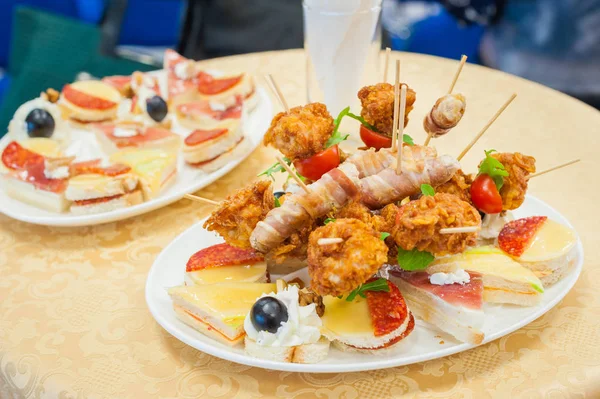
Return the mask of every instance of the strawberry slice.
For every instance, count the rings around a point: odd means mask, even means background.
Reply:
[[[131,170],[131,167],[123,164],[116,164],[106,167],[100,166],[100,160],[94,160],[88,161],[75,163],[71,164],[70,168],[70,172],[71,176],[75,176],[85,174],[97,174],[112,177],[127,173]]]
[[[104,110],[110,109],[117,106],[117,103],[112,101],[90,95],[78,90],[73,88],[71,85],[68,84],[64,86],[62,93],[65,99],[77,106],[85,109]]]
[[[401,293],[394,283],[387,281],[389,292],[379,291],[367,291],[366,296],[375,336],[377,337],[386,335],[392,332],[402,325],[409,315],[407,306]],[[376,280],[372,279],[369,282]]]
[[[191,146],[197,145],[216,138],[228,132],[228,129],[198,130],[193,131],[190,135],[188,135],[184,141],[186,145]]]
[[[255,250],[237,248],[223,243],[200,250],[190,257],[186,266],[186,272],[196,271],[208,268],[213,268],[227,266],[232,266],[252,264],[264,261],[263,255],[254,251]]]
[[[505,225],[499,234],[498,239],[498,244],[499,248],[508,254],[517,257],[521,256],[531,242],[537,232],[548,218],[545,216],[534,216],[511,221]]]
[[[198,75],[198,83],[197,87],[199,92],[206,95],[213,95],[221,93],[231,88],[237,84],[241,81],[244,75],[242,74],[236,77],[219,79],[201,71]]]

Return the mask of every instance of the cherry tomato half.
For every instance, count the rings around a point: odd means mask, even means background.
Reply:
[[[360,135],[361,139],[365,144],[366,146],[374,148],[378,150],[382,148],[390,148],[392,145],[392,140],[391,138],[376,132],[374,132],[361,124],[360,129]]]
[[[480,174],[473,182],[470,189],[471,198],[476,208],[488,214],[494,214],[502,211],[502,199],[496,186],[492,178],[486,174]]]
[[[295,161],[294,165],[297,171],[303,176],[311,180],[316,181],[323,175],[340,164],[340,157],[338,148],[338,144],[331,147],[309,158]]]

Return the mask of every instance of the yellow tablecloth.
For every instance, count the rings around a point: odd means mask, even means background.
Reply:
[[[121,222],[85,228],[54,228],[29,225],[0,216],[0,397],[87,398],[163,398],[230,397],[357,398],[414,397],[499,398],[518,397],[535,398],[600,397],[600,246],[598,242],[598,195],[600,113],[577,100],[525,80],[477,66],[466,65],[455,89],[468,97],[467,111],[460,125],[446,136],[432,141],[439,151],[456,155],[514,91],[519,96],[464,159],[463,168],[473,171],[485,148],[534,154],[541,169],[575,158],[583,158],[582,163],[533,180],[528,192],[543,199],[569,218],[581,236],[586,253],[584,271],[571,293],[554,309],[531,324],[503,338],[464,353],[415,365],[368,372],[324,375],[268,371],[227,362],[202,353],[174,339],[153,320],[145,304],[144,289],[147,272],[156,256],[172,239],[209,213],[210,207],[184,200],[146,215]],[[453,61],[412,54],[399,54],[402,60],[402,79],[417,91],[417,100],[407,132],[419,142],[425,140],[420,121],[438,96],[446,91],[457,64]],[[259,74],[273,73],[290,105],[304,103],[304,59],[301,50],[232,57],[206,63],[223,68],[245,70]],[[231,173],[198,194],[217,200],[249,181],[273,161],[273,151],[261,147]]]

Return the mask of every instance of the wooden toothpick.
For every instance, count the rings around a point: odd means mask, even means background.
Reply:
[[[317,244],[321,246],[327,245],[336,244],[344,242],[344,239],[340,238],[321,238],[317,240]]]
[[[518,94],[514,93],[495,114],[487,123],[483,128],[469,144],[460,154],[457,158],[459,162],[473,146],[483,135],[487,130],[495,121],[516,97]]]
[[[390,53],[391,53],[391,48],[389,47],[387,47],[385,51],[384,65],[383,82],[386,83],[387,83],[388,70]]]
[[[399,92],[400,64],[400,60],[396,60],[396,68],[394,90],[394,109],[393,114],[392,137],[392,145],[391,150],[394,151],[397,149],[397,128],[398,118],[399,96]]]
[[[465,63],[466,63],[467,57],[466,55],[462,55],[459,65],[459,66],[454,76],[447,94],[451,94],[458,79]],[[428,146],[429,143],[432,138],[433,137],[431,133],[428,133],[428,135],[424,143],[424,146]]]
[[[219,205],[220,203],[216,201],[208,199],[203,197],[197,196],[190,194],[186,194],[185,193],[184,198],[189,199],[196,202],[201,202],[210,204],[215,205]]]
[[[397,132],[398,130],[397,139],[398,144],[397,159],[397,164],[396,173],[399,174],[402,172],[402,157],[403,153],[402,149],[405,114],[406,100],[407,90],[407,86],[403,84],[400,91],[400,107],[398,121]]]
[[[477,232],[481,230],[481,226],[466,226],[464,227],[444,228],[439,230],[440,235],[441,234],[446,234],[465,233],[472,233]]]
[[[451,84],[448,91],[448,94],[451,94],[457,81],[465,63],[466,63],[467,57],[466,55],[462,55],[459,66],[454,76]]]
[[[271,74],[268,74],[266,77],[272,88],[275,95],[283,108],[284,108],[285,112],[289,112],[289,107],[278,85]]]
[[[576,159],[550,168],[536,173],[528,176],[525,180],[529,180],[531,179],[558,169],[560,169],[573,164],[580,162],[580,159]]]
[[[277,160],[280,164],[296,182],[306,193],[311,193],[310,189],[306,186],[306,185],[281,157],[282,156],[276,156]]]

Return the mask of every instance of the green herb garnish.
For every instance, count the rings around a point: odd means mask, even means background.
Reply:
[[[380,235],[380,239],[383,241],[390,236],[390,233],[386,232],[382,232]]]
[[[275,197],[274,199],[274,203],[275,207],[280,207],[281,205],[281,204],[279,200],[279,198]]]
[[[399,247],[398,250],[398,257],[397,255],[398,264],[401,268],[408,271],[423,270],[435,259],[434,255],[428,252],[415,249],[408,251],[403,249]]]
[[[374,132],[378,132],[377,128],[374,126],[365,121],[363,117],[352,113],[351,112],[347,112],[347,116],[358,121],[359,122],[368,129]]]
[[[281,172],[284,172],[285,170],[279,162],[277,162],[270,167],[265,171],[256,176],[259,177],[265,175],[269,177],[274,180],[273,174]],[[290,166],[292,162],[286,156],[282,159]]]
[[[346,301],[350,302],[354,300],[357,295],[362,296],[360,297],[366,298],[366,291],[378,291],[389,292],[389,286],[387,280],[381,277],[380,279],[364,284],[360,286],[355,289],[347,296]]]
[[[347,108],[343,109],[334,121],[334,129],[331,136],[326,143],[325,148],[328,148],[340,143],[341,142],[346,140],[349,136],[349,134],[344,135],[338,131],[342,120],[344,116],[345,116],[349,113],[350,107],[345,107]]]
[[[407,134],[403,134],[403,142],[409,144],[407,145],[413,146],[415,145],[414,142],[413,138],[411,136]]]
[[[492,149],[488,151],[484,151],[486,156],[479,166],[479,174],[485,174],[491,177],[496,185],[497,189],[500,190],[503,185],[504,178],[510,174],[505,169],[504,165],[496,159],[489,155],[497,150]]]
[[[328,223],[334,222],[337,220],[334,218],[326,218],[323,223],[325,225],[329,224]]]
[[[421,184],[420,188],[423,195],[426,196],[433,196],[435,195],[435,191],[433,187],[431,185],[427,184]]]

